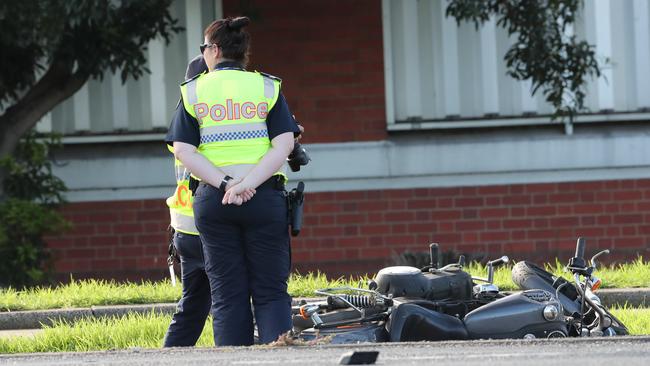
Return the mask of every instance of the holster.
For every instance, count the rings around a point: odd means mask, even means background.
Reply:
[[[168,250],[168,257],[167,261],[169,266],[173,265],[174,259],[178,263],[180,263],[180,258],[178,254],[174,245],[174,237],[175,231],[170,225],[169,229],[170,235]]]
[[[297,186],[287,194],[287,198],[289,210],[289,224],[291,228],[291,236],[298,236],[301,230],[303,217],[304,195],[304,182],[300,181]]]
[[[189,180],[189,187],[188,187],[191,192],[192,196],[194,196],[199,185],[200,181],[190,175]]]

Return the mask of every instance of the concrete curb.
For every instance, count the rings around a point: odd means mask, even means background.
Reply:
[[[115,317],[121,317],[130,313],[146,314],[153,312],[172,315],[176,310],[176,303],[160,303],[158,304],[135,304],[127,305],[95,306],[88,308],[78,308],[24,311],[0,312],[0,330],[33,329],[41,328],[45,325],[50,326],[56,321],[64,321],[70,323],[86,318]],[[302,300],[311,301],[319,298],[296,298],[292,300],[292,305],[296,305]]]
[[[0,330],[27,329],[42,328],[43,325],[52,325],[54,320],[61,320],[71,323],[84,318],[94,318],[116,316],[123,316],[129,313],[136,313],[143,314],[153,312],[172,315],[176,310],[176,303],[163,303],[161,304],[142,304],[106,306],[95,306],[88,308],[59,309],[28,311],[0,312]],[[630,288],[628,289],[603,289],[597,292],[602,302],[607,308],[616,305],[621,306],[625,305],[633,307],[650,307],[650,288]],[[318,298],[294,298],[291,304],[296,305],[302,300],[312,301]]]

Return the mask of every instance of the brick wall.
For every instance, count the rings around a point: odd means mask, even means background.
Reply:
[[[63,210],[65,218],[73,224],[73,229],[62,235],[53,235],[46,239],[54,257],[55,271],[60,279],[68,279],[71,272],[75,278],[97,277],[123,279],[161,278],[165,275],[168,235],[166,231],[169,224],[169,212],[163,200],[135,200],[137,201],[89,202],[68,204]]]
[[[588,254],[603,248],[613,248],[610,260],[630,259],[650,251],[650,180],[622,180],[598,182],[535,184],[474,187],[389,190],[308,194],[306,200],[305,226],[301,236],[292,242],[294,267],[302,271],[318,269],[332,275],[373,272],[404,251],[426,252],[428,242],[439,242],[443,251],[469,254],[473,257],[507,255],[517,259],[552,260],[558,256],[564,261],[572,254],[577,236],[587,237]],[[121,278],[161,278],[166,276],[165,258],[168,215],[162,200],[106,202],[69,204],[63,212],[76,226],[70,233],[47,240],[57,258],[55,269],[65,278],[70,271],[78,278],[90,276]]]
[[[283,90],[292,111],[307,130],[304,140],[308,143],[381,140],[387,137],[386,129],[381,11],[381,2],[377,0],[332,0],[328,1],[308,0],[297,2],[288,0],[243,2],[230,0],[223,4],[224,16],[248,15],[253,19],[249,30],[252,36],[251,70],[260,70],[283,78]]]

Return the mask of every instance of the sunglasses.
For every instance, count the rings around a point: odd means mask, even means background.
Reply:
[[[201,54],[203,54],[205,49],[208,48],[212,48],[213,46],[217,46],[216,44],[212,43],[204,43],[199,46]]]

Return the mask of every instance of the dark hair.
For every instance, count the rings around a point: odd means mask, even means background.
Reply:
[[[210,43],[216,44],[221,50],[223,54],[223,58],[230,59],[243,63],[245,66],[248,62],[250,45],[250,34],[246,31],[242,29],[250,23],[249,17],[229,17],[227,18],[214,21],[206,27],[204,34]]]

